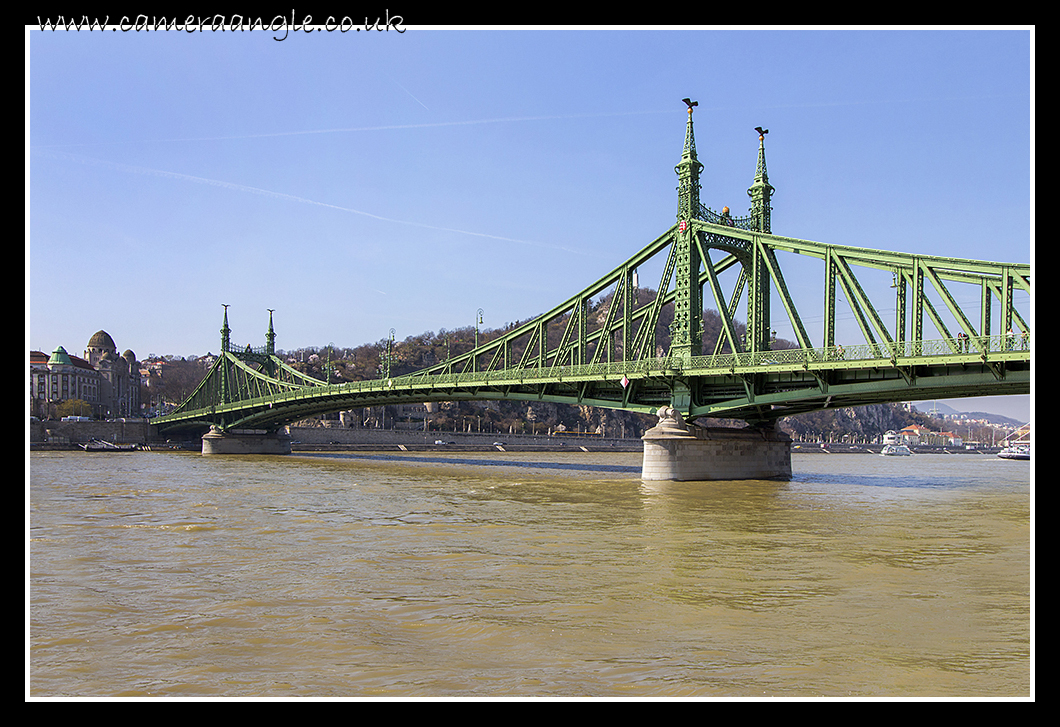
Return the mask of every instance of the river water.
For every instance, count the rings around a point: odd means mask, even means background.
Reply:
[[[205,457],[192,453],[52,453],[29,455],[28,697],[42,697],[374,697],[645,698],[672,697],[1032,697],[1032,493],[1030,464],[983,455],[887,457],[795,453],[791,482],[644,483],[639,478],[640,454],[544,453],[375,456],[349,453],[279,457]]]

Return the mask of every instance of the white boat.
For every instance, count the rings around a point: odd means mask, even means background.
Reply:
[[[996,455],[1000,458],[1018,460],[1030,460],[1031,456],[1031,441],[1030,424],[1025,424],[1000,443],[1006,446]]]
[[[1030,445],[1018,444],[1004,448],[997,456],[1004,459],[1023,460],[1031,460]]]
[[[912,452],[908,446],[903,444],[888,444],[883,447],[880,453],[881,456],[911,456]]]

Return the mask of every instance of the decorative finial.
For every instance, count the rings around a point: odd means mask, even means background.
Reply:
[[[698,101],[692,101],[688,98],[686,98],[682,101],[687,104],[688,108],[688,112],[691,116],[694,106],[698,106]]]
[[[759,134],[759,140],[762,141],[764,140],[764,135],[769,133],[769,129],[764,129],[760,126],[754,128]]]

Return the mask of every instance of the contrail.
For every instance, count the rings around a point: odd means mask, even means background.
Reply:
[[[413,99],[427,110],[430,110],[421,100],[414,95],[406,88],[401,84],[392,78],[391,77],[391,81],[400,88]]]
[[[457,121],[445,121],[303,130],[220,136],[127,140],[107,142],[35,145],[34,149],[122,144],[220,141],[273,138],[306,135],[453,127],[518,122],[582,119],[680,113],[681,109],[637,111],[542,115],[488,118]],[[944,102],[978,100],[994,100],[1020,94],[979,96],[960,96],[937,98],[912,98],[823,101],[788,104],[773,104],[748,107],[728,104],[699,107],[700,113],[711,111],[755,110],[760,111],[801,108],[816,108],[929,102]],[[426,109],[425,105],[400,84],[393,81]]]
[[[579,253],[580,251],[562,246],[507,237],[387,217],[364,211],[256,187],[180,173],[130,165],[114,162],[71,155],[58,152],[48,151],[42,153],[53,158],[106,167],[126,172],[173,179],[223,188],[229,190],[243,192],[327,208],[372,218],[381,221],[473,236],[520,244],[553,249],[571,253]]]
[[[160,139],[126,140],[111,142],[100,142],[61,144],[35,145],[31,148],[38,149],[77,146],[91,146],[107,144],[159,143],[219,141],[283,137],[290,136],[412,129],[434,128],[518,122],[553,120],[563,120],[655,114],[672,114],[674,110],[562,115],[550,115],[515,117],[505,117],[457,121],[398,124],[338,128],[221,136]]]
[[[234,141],[242,139],[266,139],[305,136],[316,134],[350,134],[357,131],[389,131],[401,129],[428,128],[440,128],[448,126],[475,126],[481,124],[499,124],[532,121],[569,121],[577,119],[600,119],[622,117],[646,116],[657,113],[679,113],[682,109],[656,109],[645,111],[612,111],[593,113],[561,113],[527,117],[501,117],[493,119],[469,119],[462,121],[438,121],[415,124],[383,124],[375,126],[346,126],[334,128],[306,129],[295,131],[264,131],[259,134],[246,134],[218,137],[186,137],[175,139],[124,139],[120,141],[103,141],[68,144],[39,144],[31,148],[55,148],[67,146],[94,146],[112,144],[142,144],[211,141]],[[746,110],[767,111],[775,109],[808,108],[825,108],[843,106],[862,106],[884,104],[902,104],[930,102],[977,101],[990,101],[1021,94],[995,94],[991,95],[945,96],[940,99],[871,99],[847,101],[823,101],[792,104],[774,104],[758,106],[745,106],[726,104],[700,107],[700,112]],[[428,107],[402,85],[393,81],[423,107]]]

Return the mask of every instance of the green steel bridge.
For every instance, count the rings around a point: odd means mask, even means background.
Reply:
[[[821,243],[771,234],[770,201],[774,190],[766,172],[764,130],[758,127],[759,143],[749,216],[737,218],[702,205],[692,117],[695,102],[685,99],[688,109],[684,148],[678,166],[678,221],[628,260],[549,311],[469,351],[416,373],[333,385],[298,372],[277,356],[271,310],[265,347],[232,345],[226,305],[219,357],[199,387],[177,410],[153,421],[160,429],[272,430],[317,414],[381,405],[466,400],[544,401],[650,412],[671,405],[689,421],[702,417],[736,418],[763,427],[782,417],[827,408],[914,400],[1031,393],[1030,324],[1017,308],[1017,299],[1030,300],[1030,265],[928,256]],[[823,323],[819,341],[812,342],[779,263],[787,254],[816,260],[824,305],[810,312]],[[794,333],[794,348],[778,348],[769,312],[779,301]],[[712,351],[703,349],[704,298],[710,296],[722,328]],[[859,343],[840,345],[836,339],[837,313],[853,317],[860,332]],[[660,275],[657,289],[639,287],[639,272],[651,269]],[[879,310],[894,310],[893,320],[885,321]]]

